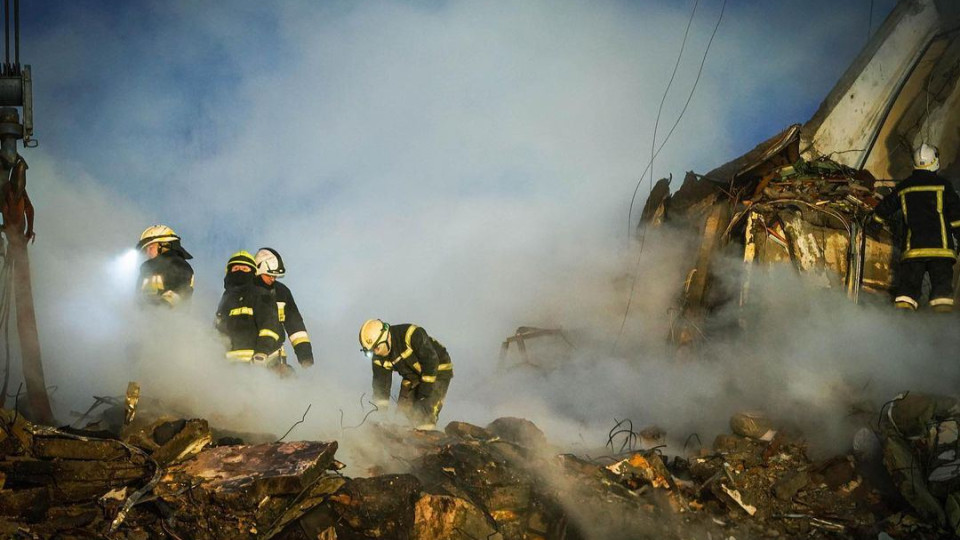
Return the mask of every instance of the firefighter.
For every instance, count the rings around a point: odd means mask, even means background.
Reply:
[[[276,307],[281,325],[281,329],[279,334],[281,361],[286,365],[286,354],[282,346],[285,340],[285,336],[288,335],[298,360],[301,367],[306,368],[311,367],[314,363],[312,345],[297,305],[289,288],[277,280],[285,275],[285,268],[279,253],[269,247],[263,247],[255,255],[257,277],[257,284],[271,293],[276,300]]]
[[[176,306],[193,295],[194,277],[193,269],[187,261],[193,257],[181,246],[181,238],[167,225],[154,225],[146,229],[142,234],[136,247],[142,251],[148,259],[141,265],[138,283],[140,296],[146,304]]]
[[[361,350],[372,362],[374,404],[381,410],[388,408],[392,382],[392,371],[401,374],[402,380],[397,407],[420,429],[431,430],[435,428],[453,373],[451,359],[446,349],[436,340],[429,336],[424,329],[412,324],[391,325],[378,319],[365,321],[360,330],[359,337]]]
[[[874,211],[875,224],[882,225],[901,213],[904,226],[901,242],[901,256],[899,268],[899,283],[896,291],[895,304],[897,308],[913,311],[918,309],[922,293],[923,275],[929,274],[931,286],[929,305],[936,312],[948,312],[953,310],[953,267],[957,257],[954,235],[960,226],[960,198],[952,185],[936,173],[940,166],[939,153],[936,147],[923,143],[913,154],[915,169],[909,177],[898,183],[892,192],[883,198]]]
[[[224,278],[224,292],[219,303],[216,315],[216,327],[230,342],[229,350],[226,355],[228,359],[235,362],[276,367],[279,362],[280,335],[282,331],[272,296],[254,283],[256,266],[253,256],[245,251],[240,251],[231,256],[226,265],[226,274]]]

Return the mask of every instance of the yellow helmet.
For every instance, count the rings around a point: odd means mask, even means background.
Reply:
[[[226,271],[228,274],[233,266],[240,265],[248,267],[252,272],[256,272],[257,267],[253,256],[249,252],[242,250],[233,254],[228,261],[226,267]]]
[[[154,225],[144,230],[137,245],[137,249],[142,249],[148,245],[156,243],[165,243],[179,241],[180,237],[169,227],[165,225]]]
[[[391,342],[388,324],[378,319],[372,319],[366,321],[362,326],[359,333],[359,341],[361,346],[361,350],[367,357],[371,359],[384,357],[389,354]]]

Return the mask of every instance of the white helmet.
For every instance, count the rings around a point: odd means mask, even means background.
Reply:
[[[938,171],[940,167],[939,152],[938,148],[923,142],[913,153],[913,158],[915,169],[925,170],[934,172]]]
[[[256,253],[255,258],[256,266],[258,275],[267,275],[279,278],[285,276],[285,268],[279,253],[271,248],[263,247]]]

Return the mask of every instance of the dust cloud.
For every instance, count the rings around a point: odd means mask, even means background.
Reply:
[[[844,443],[843,419],[851,387],[876,403],[905,388],[949,391],[955,378],[953,318],[900,318],[884,307],[850,305],[837,292],[816,290],[786,270],[760,277],[757,326],[737,331],[740,312],[717,312],[713,330],[692,360],[680,361],[666,341],[678,291],[689,269],[689,237],[678,231],[649,231],[642,256],[624,239],[628,197],[649,155],[651,125],[689,10],[640,3],[474,2],[287,3],[267,9],[252,1],[232,10],[165,1],[142,12],[121,6],[103,20],[102,8],[61,6],[46,24],[24,30],[34,69],[41,148],[23,152],[31,165],[28,188],[38,210],[37,243],[32,249],[42,347],[56,412],[66,424],[90,404],[92,395],[120,395],[129,380],[140,380],[144,393],[232,429],[281,434],[312,407],[290,438],[335,438],[364,417],[362,394],[369,397],[370,370],[354,339],[361,322],[372,317],[419,324],[450,349],[456,371],[442,419],[484,423],[501,415],[524,416],[540,425],[557,445],[579,448],[601,448],[615,417],[662,426],[678,440],[695,431],[707,442],[737,409],[760,409]],[[657,175],[709,169],[811,112],[862,45],[840,29],[860,23],[861,12],[825,3],[731,10],[728,20],[738,31],[720,32],[690,108],[654,168]],[[267,245],[279,250],[312,339],[318,363],[289,381],[226,363],[212,322],[225,262],[232,252]],[[147,225],[163,222],[175,228],[194,257],[198,290],[190,306],[175,312],[143,312],[133,301],[135,267],[124,256]],[[565,328],[577,347],[550,351],[550,370],[499,365],[499,343],[521,325]],[[665,123],[677,117],[720,6],[705,4],[694,23],[692,43],[664,112]],[[791,22],[803,10],[830,10],[829,22],[800,31]],[[623,336],[613,350],[634,275],[638,279]],[[816,72],[816,80],[784,90],[783,80]],[[125,74],[118,85],[103,85],[104,74],[119,65]],[[743,117],[764,134],[743,134]]]

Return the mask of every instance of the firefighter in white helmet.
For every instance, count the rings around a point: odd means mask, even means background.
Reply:
[[[159,305],[175,306],[192,296],[194,284],[194,272],[187,260],[193,257],[181,246],[181,238],[167,225],[154,225],[146,229],[142,234],[136,247],[144,253],[147,259],[141,266],[138,282],[138,289],[141,298],[145,303]]]
[[[912,311],[918,309],[921,299],[924,274],[929,274],[931,286],[929,305],[936,312],[948,312],[953,310],[953,267],[957,258],[957,244],[954,236],[960,228],[960,199],[952,184],[936,173],[940,167],[939,150],[935,147],[924,142],[913,152],[914,170],[909,177],[898,183],[892,192],[883,198],[874,211],[874,222],[882,226],[895,217],[902,221],[901,254],[895,300],[896,307]]]
[[[361,349],[365,356],[372,361],[374,404],[381,410],[388,408],[392,382],[392,372],[398,372],[402,379],[398,402],[398,407],[418,429],[434,429],[453,375],[452,362],[446,348],[433,338],[421,327],[411,324],[390,325],[379,319],[370,319],[363,324],[359,333]]]
[[[268,290],[275,299],[279,318],[282,327],[279,338],[281,349],[281,362],[286,365],[286,354],[283,348],[285,336],[289,337],[300,366],[304,368],[310,367],[314,364],[314,360],[311,341],[304,324],[302,316],[289,288],[277,280],[285,276],[285,269],[282,259],[277,251],[266,246],[257,251],[255,257],[257,277],[256,284]]]

